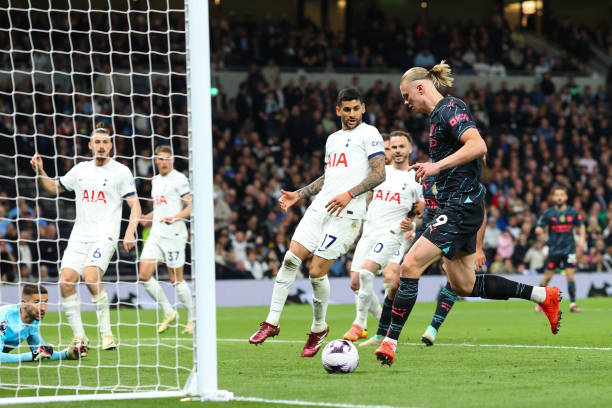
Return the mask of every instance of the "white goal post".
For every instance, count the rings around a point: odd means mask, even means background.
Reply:
[[[39,363],[0,364],[0,405],[91,400],[180,397],[204,401],[226,401],[233,398],[233,393],[218,389],[215,281],[211,98],[208,0],[151,0],[140,2],[128,0],[7,0],[0,33],[6,42],[0,49],[0,81],[10,81],[10,87],[0,87],[0,98],[10,98],[8,105],[0,107],[0,146],[11,145],[9,150],[0,149],[0,185],[11,184],[8,195],[0,198],[18,210],[14,219],[0,211],[0,220],[15,226],[15,237],[15,259],[4,263],[15,265],[14,281],[0,284],[0,307],[18,302],[21,287],[26,283],[42,283],[49,291],[49,315],[41,324],[42,337],[60,347],[68,345],[71,330],[64,315],[58,281],[59,270],[47,275],[46,260],[41,254],[42,242],[54,247],[58,255],[57,270],[68,238],[64,231],[73,223],[75,197],[51,197],[37,184],[35,175],[25,165],[33,153],[40,153],[50,177],[60,177],[80,161],[90,160],[85,139],[100,118],[114,131],[115,159],[129,166],[139,190],[146,190],[157,170],[152,160],[154,148],[160,143],[170,145],[185,174],[189,173],[192,201],[190,241],[191,257],[186,259],[186,272],[190,269],[195,308],[195,328],[193,339],[179,333],[186,325],[187,313],[178,308],[180,320],[163,334],[155,333],[163,316],[138,280],[138,261],[145,237],[138,236],[138,247],[129,253],[121,249],[127,217],[124,209],[120,242],[102,281],[111,300],[111,325],[118,342],[118,349],[107,362],[100,346],[94,305],[82,282],[78,290],[85,329],[92,342],[90,356],[80,361],[46,361]],[[157,278],[174,308],[181,306],[162,268]],[[40,223],[59,226],[57,236],[41,234]],[[18,246],[24,242],[39,255],[30,260]],[[32,204],[34,211],[32,218],[18,209],[21,201]],[[34,224],[33,238],[23,231]],[[120,304],[135,305],[136,309],[121,309]],[[24,345],[11,353],[30,351]],[[141,202],[150,201],[150,196],[139,195]],[[153,175],[142,174],[148,164]],[[187,85],[183,91],[175,83]]]

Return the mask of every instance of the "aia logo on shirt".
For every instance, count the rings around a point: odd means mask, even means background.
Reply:
[[[325,163],[327,167],[337,167],[341,166],[348,167],[347,161],[345,153],[340,153],[339,155],[335,153],[332,155],[333,154],[328,155],[327,159]]]
[[[167,205],[168,203],[164,195],[159,195],[161,196],[155,196],[154,199],[154,205],[159,205],[163,204]]]
[[[450,119],[449,124],[454,127],[455,125],[464,120],[467,120],[468,118],[467,114],[459,114]]]
[[[93,203],[97,203],[97,202],[101,201],[106,204],[107,204],[107,200],[105,196],[104,191],[86,190],[84,190],[83,193],[82,197],[82,201]]]
[[[393,193],[390,191],[386,191],[386,193],[379,189],[376,193],[374,199],[379,199],[383,201],[390,202],[388,203],[395,201],[398,205],[401,204],[400,195],[398,192]]]

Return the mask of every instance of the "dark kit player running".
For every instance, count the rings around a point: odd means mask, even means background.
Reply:
[[[477,232],[483,223],[485,189],[480,182],[482,157],[487,151],[486,145],[475,125],[471,113],[463,101],[454,97],[443,97],[435,86],[451,86],[453,81],[450,75],[450,67],[443,61],[429,70],[421,67],[410,68],[401,78],[400,89],[405,104],[416,112],[429,114],[431,119],[430,138],[430,156],[433,162],[415,164],[417,182],[425,180],[430,176],[435,176],[438,206],[433,221],[411,248],[404,259],[400,272],[400,286],[393,301],[391,325],[385,339],[374,353],[383,364],[393,364],[398,339],[402,329],[415,304],[418,292],[418,280],[427,267],[444,256],[447,275],[452,288],[458,295],[505,300],[512,297],[530,300],[541,305],[550,322],[552,333],[557,334],[559,327],[561,291],[555,287],[544,288],[521,284],[495,275],[475,275]]]
[[[545,227],[548,227],[548,256],[545,263],[545,273],[540,285],[546,286],[552,278],[556,270],[565,269],[570,302],[570,312],[580,312],[576,304],[576,287],[574,279],[574,274],[576,270],[576,246],[574,238],[574,227],[579,227],[580,237],[577,248],[581,252],[584,248],[586,237],[586,231],[581,217],[573,207],[566,205],[568,197],[565,187],[554,187],[553,192],[554,207],[550,208],[540,217],[536,231],[538,238],[542,235]],[[536,311],[541,311],[537,305]]]

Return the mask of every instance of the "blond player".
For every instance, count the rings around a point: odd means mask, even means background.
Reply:
[[[407,171],[410,165],[409,156],[412,150],[412,140],[409,134],[402,132],[393,132],[390,138],[390,146],[392,154],[392,165],[386,165],[386,180],[374,189],[368,208],[367,216],[362,235],[357,245],[352,265],[351,278],[357,275],[359,280],[359,289],[357,299],[357,310],[356,317],[349,331],[345,333],[344,339],[352,341],[367,337],[366,327],[367,313],[372,302],[379,303],[373,288],[373,279],[380,270],[385,267],[392,257],[399,251],[406,250],[402,247],[405,242],[404,233],[413,228],[411,219],[406,218],[411,210],[421,211],[424,206],[422,195],[422,187],[415,180],[413,171]]]
[[[81,276],[92,296],[92,301],[95,306],[99,329],[102,339],[102,349],[107,350],[116,348],[117,344],[111,331],[108,296],[101,282],[102,278],[115,251],[120,235],[122,203],[124,198],[131,210],[129,221],[123,240],[124,249],[129,252],[136,244],[135,232],[141,212],[132,174],[130,170],[110,157],[114,145],[109,131],[100,122],[91,135],[89,145],[93,159],[78,164],[62,177],[55,179],[50,178],[44,170],[41,156],[35,155],[31,161],[31,165],[36,174],[41,185],[49,194],[57,196],[65,191],[75,191],[76,217],[66,250],[63,255],[60,270],[60,289],[62,297],[62,305],[75,337],[88,344],[80,314],[80,300],[75,290]]]
[[[166,263],[171,283],[175,286],[176,293],[187,310],[188,316],[188,322],[182,333],[187,334],[193,334],[194,309],[192,295],[189,287],[183,279],[183,271],[185,260],[185,249],[187,241],[187,229],[184,221],[190,217],[191,203],[190,187],[187,177],[173,168],[174,160],[170,146],[162,145],[155,149],[155,164],[159,172],[152,180],[151,196],[153,201],[153,211],[143,216],[142,224],[147,225],[152,223],[151,232],[142,251],[139,269],[139,278],[150,296],[163,307],[164,319],[157,332],[161,333],[168,329],[169,325],[178,319],[178,313],[170,304],[159,283],[153,275],[160,262]]]

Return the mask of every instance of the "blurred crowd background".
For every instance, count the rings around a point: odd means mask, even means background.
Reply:
[[[338,31],[323,28],[307,19],[298,24],[285,17],[255,19],[237,14],[211,14],[211,58],[214,72],[237,72],[242,74],[237,93],[228,94],[218,85],[213,100],[213,148],[216,278],[221,279],[243,278],[266,279],[275,277],[294,230],[309,203],[301,201],[285,214],[278,205],[280,189],[295,190],[321,176],[326,136],[340,128],[334,109],[338,86],[332,75],[337,72],[354,72],[352,83],[364,95],[367,111],[363,119],[383,132],[407,130],[415,140],[411,161],[427,161],[429,118],[408,112],[401,103],[397,82],[378,81],[372,86],[361,86],[359,73],[400,72],[414,65],[429,67],[446,58],[455,73],[473,77],[472,85],[463,91],[444,90],[466,101],[488,146],[487,164],[481,179],[487,190],[487,227],[484,240],[488,273],[541,273],[547,251],[546,242],[535,239],[536,220],[550,205],[551,188],[557,184],[569,188],[569,203],[581,214],[587,228],[587,248],[577,256],[579,271],[612,271],[612,138],[610,77],[604,86],[580,86],[576,78],[593,74],[590,62],[598,50],[612,55],[612,30],[609,24],[579,25],[569,19],[545,19],[539,40],[552,44],[539,53],[531,43],[533,25],[529,20],[515,28],[498,12],[479,23],[417,20],[403,24],[372,8],[368,30]],[[59,19],[62,25],[78,19],[72,47],[84,53],[93,52],[93,58],[65,61],[65,53],[43,51],[57,48],[64,38],[15,37],[11,50],[0,50],[0,60],[17,70],[38,72],[0,83],[1,98],[0,133],[0,261],[2,281],[54,279],[75,211],[67,193],[57,202],[36,188],[28,160],[35,151],[45,155],[45,167],[52,177],[62,175],[87,155],[87,136],[95,120],[104,120],[115,133],[115,157],[133,170],[144,211],[149,210],[150,179],[154,174],[152,151],[157,144],[171,144],[177,157],[176,169],[188,172],[187,109],[183,23],[179,12],[170,19],[142,18],[142,13],[102,13],[92,18],[101,31],[113,29],[119,45],[110,46],[111,36],[98,36],[93,49],[86,23],[71,14]],[[125,254],[120,247],[114,273],[105,278],[136,279],[135,254]],[[146,57],[153,44],[140,34],[154,27],[171,28],[160,56]],[[2,25],[49,27],[43,15],[4,14]],[[492,86],[490,78],[516,76],[535,78],[533,84]],[[334,263],[329,276],[347,276],[351,260],[351,252]],[[283,80],[281,74],[299,67],[304,72],[296,80]],[[308,72],[330,73],[330,81],[311,81]],[[112,80],[112,69],[127,69],[129,73]],[[125,58],[130,46],[140,52]]]

